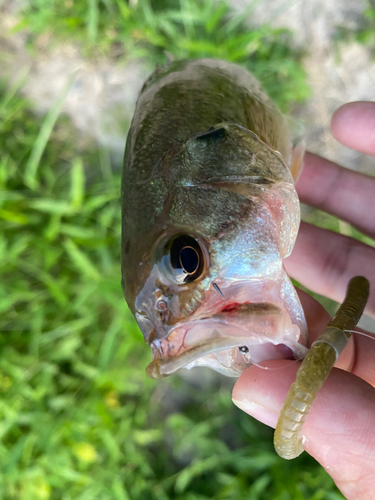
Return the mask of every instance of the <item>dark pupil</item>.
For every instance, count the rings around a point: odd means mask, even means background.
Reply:
[[[204,265],[202,252],[199,243],[193,238],[186,235],[181,235],[174,239],[170,248],[170,256],[172,268],[175,270],[177,281],[184,282],[189,282],[194,280],[200,276],[203,270]]]
[[[190,247],[185,247],[181,250],[180,255],[180,262],[183,269],[189,274],[191,274],[195,272],[199,264],[199,258],[197,253],[196,250]]]

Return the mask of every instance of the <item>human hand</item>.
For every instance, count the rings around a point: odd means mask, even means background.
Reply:
[[[303,427],[304,447],[327,471],[348,500],[369,500],[374,498],[375,481],[375,388],[375,339],[354,334],[316,398]],[[375,249],[351,238],[302,223],[293,254],[285,263],[289,274],[311,290],[340,302],[343,300],[348,280],[355,275],[364,275],[370,282],[370,295],[366,310],[367,314],[375,316]],[[331,213],[348,222],[368,236],[375,238],[375,179],[346,169],[314,154],[306,153],[305,166],[296,187],[302,202]],[[233,401],[241,409],[266,424],[275,427],[289,387],[295,379],[299,364],[293,361],[275,360],[267,363],[268,371],[253,365],[241,375],[233,390]],[[375,157],[375,103],[358,102],[344,105],[334,113],[331,123],[331,132],[342,144]],[[299,292],[309,328],[310,342],[314,341],[329,321],[329,315],[315,300],[303,292]]]

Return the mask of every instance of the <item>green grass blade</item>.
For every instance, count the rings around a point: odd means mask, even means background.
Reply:
[[[122,322],[120,317],[116,317],[111,324],[104,336],[102,344],[99,352],[98,361],[98,365],[99,369],[104,370],[107,368],[114,354],[116,347],[115,341],[118,334],[121,330]]]
[[[88,0],[88,7],[89,7],[88,11],[87,28],[87,36],[90,43],[95,43],[98,33],[99,11],[98,4],[98,0]]]
[[[81,207],[84,198],[85,190],[85,176],[83,167],[83,163],[81,158],[75,158],[72,163],[71,176],[71,189],[70,193],[71,203],[72,208],[76,210]]]
[[[32,149],[30,156],[25,168],[24,179],[26,185],[35,190],[39,185],[37,178],[37,172],[43,153],[59,115],[64,102],[68,94],[76,74],[74,72],[68,79],[68,80],[60,94],[47,114],[41,126],[39,134]]]
[[[4,111],[9,103],[24,85],[26,81],[29,74],[30,68],[27,66],[23,68],[15,81],[7,91],[4,95],[0,102],[0,113]],[[1,7],[1,1],[0,4]]]
[[[80,250],[76,244],[72,240],[68,239],[63,244],[72,262],[79,272],[83,274],[88,278],[97,281],[100,279],[100,274],[99,272],[86,254]]]

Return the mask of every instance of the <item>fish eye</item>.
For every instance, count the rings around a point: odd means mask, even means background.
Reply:
[[[188,283],[194,281],[202,275],[204,268],[204,256],[201,248],[198,242],[193,238],[187,235],[182,235],[177,237],[172,241],[169,252],[170,262],[173,272],[175,278],[178,283]]]

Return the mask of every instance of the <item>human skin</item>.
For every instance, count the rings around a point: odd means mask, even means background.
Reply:
[[[354,334],[316,398],[302,430],[304,449],[322,465],[348,500],[369,500],[374,498],[375,482],[375,345],[374,338]],[[370,282],[370,295],[365,313],[375,317],[375,249],[351,238],[302,223],[293,254],[285,262],[288,273],[309,289],[339,302],[343,300],[348,281],[355,275],[364,275]],[[332,162],[308,152],[305,158],[305,166],[296,187],[302,202],[335,215],[351,224],[365,234],[375,239],[375,179],[346,169]],[[268,371],[253,365],[240,376],[233,390],[233,401],[242,410],[271,427],[275,427],[289,387],[295,379],[299,363],[282,360],[267,362]],[[375,157],[375,102],[352,102],[344,105],[335,112],[331,121],[331,133],[343,145]],[[330,319],[323,307],[307,294],[300,292],[300,298],[306,315],[311,343],[316,339]]]

